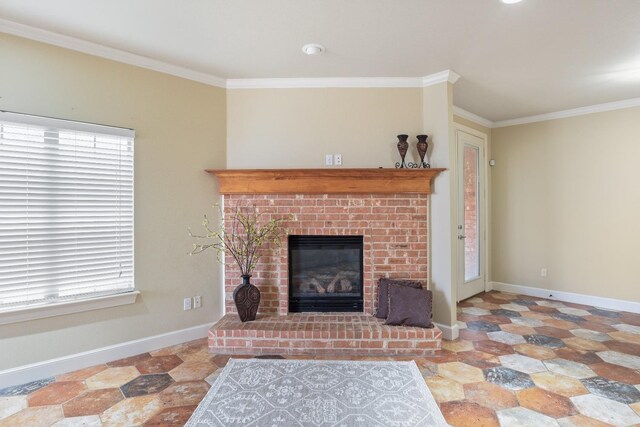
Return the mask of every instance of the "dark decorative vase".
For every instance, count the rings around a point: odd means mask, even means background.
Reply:
[[[251,321],[255,320],[261,297],[259,289],[250,283],[250,279],[251,275],[241,275],[243,282],[233,292],[233,299],[237,309],[239,317],[242,322]]]
[[[430,168],[430,165],[424,161],[425,156],[427,152],[428,145],[427,141],[428,135],[417,135],[418,142],[417,144],[417,148],[420,158],[420,162],[419,167],[426,168]]]
[[[408,149],[409,145],[407,141],[409,135],[401,134],[397,136],[398,140],[397,146],[399,153],[401,157],[401,163],[396,163],[396,167],[399,168],[405,168],[406,166],[405,159]]]

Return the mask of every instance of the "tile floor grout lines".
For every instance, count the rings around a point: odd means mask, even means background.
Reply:
[[[443,350],[430,357],[407,358],[415,361],[447,420],[452,426],[519,426],[524,425],[565,426],[631,425],[640,424],[640,315],[499,292],[488,292],[459,303],[458,316],[461,331],[459,340],[443,342]],[[0,426],[42,425],[51,426],[183,425],[194,411],[230,357],[253,357],[248,355],[223,356],[210,353],[205,338],[66,374],[0,390]],[[388,357],[316,357],[316,359],[395,360]],[[287,358],[315,358],[306,356],[288,356]]]

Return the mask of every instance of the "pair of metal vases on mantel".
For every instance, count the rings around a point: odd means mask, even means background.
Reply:
[[[395,168],[431,168],[430,164],[424,161],[427,151],[428,145],[427,141],[428,135],[417,135],[416,137],[418,141],[416,145],[417,150],[420,157],[420,162],[416,163],[410,162],[406,164],[405,159],[409,146],[408,140],[408,135],[402,134],[397,135],[398,139],[397,147],[402,161],[395,164]]]

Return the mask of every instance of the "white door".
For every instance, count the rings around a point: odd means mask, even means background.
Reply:
[[[458,301],[468,298],[485,290],[485,218],[483,218],[485,198],[484,168],[485,164],[485,139],[457,128],[458,185],[459,197],[457,210],[458,214],[458,261]]]

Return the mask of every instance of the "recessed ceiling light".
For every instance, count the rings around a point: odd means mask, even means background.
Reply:
[[[302,47],[302,50],[305,54],[310,55],[317,55],[322,54],[325,50],[325,49],[322,45],[318,44],[307,44]]]
[[[501,0],[503,3],[508,4],[513,4],[523,1],[521,0]]]

